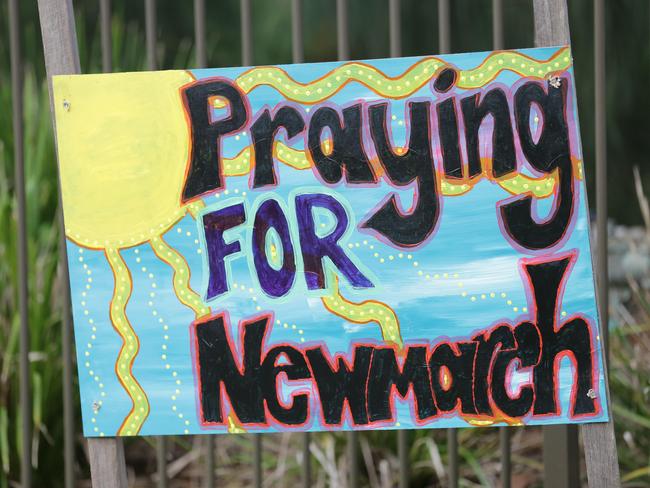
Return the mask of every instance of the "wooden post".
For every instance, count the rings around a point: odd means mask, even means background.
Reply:
[[[605,423],[582,424],[581,428],[589,487],[594,488],[607,488],[620,486],[620,479],[613,421]],[[566,45],[570,44],[570,36],[567,5],[566,0],[534,0],[535,36],[535,46]],[[571,426],[558,428],[548,432],[550,437],[545,444],[550,444],[550,440],[560,441],[560,449],[566,449],[567,454],[571,449]],[[556,456],[550,456],[545,453],[545,460],[554,464],[552,472],[556,472],[567,462],[567,458],[561,459]],[[607,317],[600,316],[599,320],[601,337],[606,326]],[[607,368],[605,367],[606,390],[604,394],[609,405],[609,391],[607,377]],[[547,480],[547,486],[566,486],[558,484],[558,479]],[[596,301],[606,300],[606,296],[602,296],[602,285]],[[568,479],[573,476],[569,470],[567,474]],[[610,407],[610,419],[612,414]]]
[[[80,73],[80,68],[72,0],[38,0],[38,5],[46,68],[50,93],[50,103],[53,115],[53,101],[51,79],[53,75]],[[97,438],[88,440],[88,446],[93,488],[127,488],[126,472],[122,440],[118,438]],[[65,271],[65,282],[64,287],[66,295],[63,300],[69,302],[69,282],[67,278],[67,262],[65,258],[65,236],[62,219],[60,217],[63,260],[60,264]],[[69,370],[64,373],[71,379],[73,372]],[[68,316],[64,318],[64,323],[69,320]],[[56,125],[52,114],[53,126]]]
[[[117,437],[110,437],[99,439],[88,439],[88,449],[92,483],[93,488],[127,488],[127,480],[122,439]]]

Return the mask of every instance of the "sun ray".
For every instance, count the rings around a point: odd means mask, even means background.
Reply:
[[[146,393],[133,375],[133,363],[139,351],[139,339],[126,315],[126,306],[132,292],[132,278],[127,266],[117,249],[107,248],[105,252],[109,263],[113,272],[115,284],[110,306],[110,316],[112,325],[121,338],[123,343],[118,354],[115,367],[116,375],[132,402],[132,408],[118,430],[118,435],[137,435],[150,412],[150,406]]]
[[[205,207],[205,203],[201,200],[196,200],[196,201],[189,203],[186,208],[189,213],[192,217],[192,218],[196,219],[199,211],[203,209]]]
[[[375,300],[368,300],[358,303],[351,302],[342,296],[338,284],[338,277],[330,273],[331,295],[321,297],[322,302],[328,311],[351,322],[359,324],[364,324],[372,322],[376,322],[380,327],[385,342],[396,344],[400,350],[403,346],[403,341],[401,335],[399,320],[392,308],[388,305],[382,302]]]
[[[189,284],[190,280],[190,270],[183,256],[181,255],[171,247],[159,236],[151,239],[151,245],[156,255],[173,269],[173,287],[177,297],[182,303],[193,310],[197,319],[206,316],[210,314],[210,308],[205,305],[200,297],[196,292],[192,290]]]

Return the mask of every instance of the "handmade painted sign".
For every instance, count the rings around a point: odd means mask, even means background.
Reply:
[[[589,241],[589,228],[570,48],[561,47],[429,57],[258,67],[54,77],[57,135],[85,436],[453,427],[591,422],[608,419]]]

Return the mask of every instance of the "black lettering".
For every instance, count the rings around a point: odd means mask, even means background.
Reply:
[[[529,276],[536,305],[536,323],[541,335],[542,342],[540,362],[533,370],[535,389],[534,415],[556,413],[558,408],[555,396],[558,389],[555,366],[560,354],[567,352],[573,357],[575,366],[574,385],[572,390],[571,415],[580,415],[596,412],[596,405],[593,396],[588,394],[590,389],[595,388],[594,383],[592,357],[593,346],[589,325],[581,318],[573,319],[556,328],[555,324],[559,306],[558,297],[567,273],[570,258],[566,257],[557,260],[536,264],[525,265],[525,272]]]
[[[440,205],[434,164],[430,140],[430,102],[412,102],[408,104],[410,116],[410,133],[407,151],[400,155],[395,154],[389,139],[386,117],[388,104],[382,103],[369,108],[371,135],[380,161],[392,183],[398,186],[406,186],[416,180],[417,187],[413,208],[408,214],[404,214],[399,208],[396,197],[393,193],[386,203],[365,221],[360,226],[374,229],[396,245],[402,247],[410,247],[419,245],[431,236],[439,217]]]
[[[278,401],[277,377],[284,372],[288,380],[301,380],[310,378],[311,374],[301,352],[291,346],[276,346],[269,351],[264,360],[261,367],[261,387],[270,414],[277,420],[288,425],[300,425],[306,421],[309,411],[309,397],[308,393],[293,395],[291,406],[285,407]],[[290,364],[276,364],[277,360],[284,355],[289,360]]]
[[[557,168],[559,181],[552,213],[544,222],[537,222],[532,216],[532,203],[533,197],[529,194],[506,204],[498,204],[506,232],[515,243],[528,249],[537,250],[546,249],[555,245],[561,240],[570,224],[574,206],[573,170],[570,153],[568,128],[565,113],[567,84],[566,80],[561,80],[557,88],[549,82],[547,94],[540,83],[529,82],[519,88],[515,95],[515,111],[517,127],[523,153],[533,168],[546,174],[550,174]],[[530,116],[532,104],[536,104],[541,109],[543,117],[542,131],[538,141],[534,142],[530,127]]]
[[[361,103],[342,109],[343,117],[342,122],[336,109],[329,107],[320,107],[311,117],[308,133],[308,148],[315,166],[322,179],[329,184],[335,184],[341,181],[345,172],[346,181],[350,183],[375,183],[377,180],[363,147],[362,136],[362,126]],[[327,155],[322,150],[322,132],[327,127],[331,133],[331,150]]]
[[[540,349],[540,339],[538,330],[531,322],[523,322],[516,327],[514,333],[517,346],[508,348],[504,347],[496,354],[492,371],[492,397],[497,408],[509,417],[516,418],[526,415],[532,407],[534,395],[534,388],[530,384],[521,386],[518,395],[512,398],[508,390],[509,380],[507,375],[510,362],[517,360],[520,368],[526,368],[536,365],[539,359]]]
[[[243,372],[240,370],[229,343],[224,324],[224,318],[220,315],[195,325],[197,340],[198,367],[200,380],[201,409],[203,420],[207,422],[223,423],[221,396],[221,384],[223,384],[237,418],[243,423],[262,423],[266,421],[263,402],[262,385],[260,378],[260,363],[262,344],[269,318],[263,318],[256,321],[242,324],[245,329],[243,343]]]
[[[516,170],[516,158],[513,133],[508,100],[502,89],[494,89],[487,92],[480,101],[481,94],[477,93],[461,100],[461,104],[464,122],[469,174],[470,178],[476,177],[482,173],[482,168],[479,149],[479,130],[485,117],[491,115],[493,120],[492,139],[492,174],[495,179],[501,177]]]
[[[476,414],[473,398],[472,386],[474,374],[474,363],[477,347],[477,342],[461,342],[456,343],[459,353],[456,353],[449,343],[441,343],[435,348],[429,359],[429,366],[433,392],[434,392],[437,406],[441,411],[447,412],[453,411],[460,402],[460,411],[465,414]],[[448,374],[448,384],[443,384],[442,376],[443,372]]]
[[[444,173],[447,178],[455,178],[459,179],[463,178],[463,172],[460,151],[456,103],[454,97],[450,97],[436,105],[436,109],[438,124],[438,130],[442,153]]]
[[[253,188],[257,188],[270,185],[277,185],[277,180],[273,156],[273,146],[276,133],[281,128],[286,129],[287,139],[290,140],[304,130],[305,123],[300,113],[293,107],[286,106],[279,109],[273,117],[268,109],[264,110],[251,126],[251,133],[254,147],[255,161]]]
[[[211,191],[222,188],[222,174],[220,144],[221,137],[241,129],[246,123],[248,119],[248,109],[241,94],[235,84],[228,80],[222,78],[205,80],[194,83],[182,89],[182,95],[185,111],[189,118],[191,127],[191,140],[189,166],[182,194],[182,201],[186,202],[198,196]],[[212,110],[208,100],[219,97],[226,100],[229,108],[229,116],[213,121],[211,114]]]
[[[373,348],[364,346],[357,346],[354,350],[354,357],[352,369],[349,368],[345,360],[339,357],[336,363],[336,369],[333,369],[329,362],[325,357],[321,348],[307,349],[306,354],[309,361],[318,390],[324,420],[326,424],[341,425],[344,404],[347,402],[352,415],[353,421],[356,425],[364,425],[368,423],[368,416],[366,404],[366,387]]]
[[[433,399],[427,363],[427,347],[408,347],[401,371],[397,362],[395,350],[391,348],[385,348],[375,349],[372,358],[368,386],[368,397],[367,401],[369,418],[371,422],[393,419],[391,400],[394,386],[403,399],[412,388],[414,394],[417,408],[417,416],[420,421],[436,416],[437,412]]]
[[[511,349],[514,345],[514,337],[511,328],[506,325],[500,325],[490,332],[488,337],[482,334],[472,339],[478,343],[475,363],[474,394],[474,400],[477,413],[485,415],[493,415],[489,395],[489,377],[492,366],[495,351],[502,349]]]

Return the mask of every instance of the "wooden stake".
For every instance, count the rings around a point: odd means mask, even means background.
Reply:
[[[46,68],[50,93],[50,103],[53,115],[51,80],[54,75],[79,73],[80,69],[77,40],[74,19],[72,0],[38,0],[38,6],[42,35]],[[90,438],[88,442],[89,459],[91,470],[92,484],[94,488],[127,488],[127,482],[125,462],[122,440],[118,438]],[[61,264],[65,277],[64,288],[67,294],[64,299],[69,305],[69,283],[67,271],[67,262],[64,251]],[[65,235],[63,225],[63,220],[59,217],[61,237],[63,241],[63,250],[65,250]],[[72,378],[72,371],[69,367],[65,374]],[[56,122],[52,115],[53,128]],[[64,322],[69,321],[69,317],[64,317]],[[66,450],[71,450],[73,446],[69,445]]]
[[[608,488],[620,486],[620,478],[613,420],[606,423],[583,424],[581,428],[587,471],[588,483],[591,488]],[[566,0],[534,0],[535,38],[535,46],[547,46],[566,45],[570,44],[570,36],[567,5]],[[607,316],[599,316],[600,336],[605,337],[603,333],[607,325]],[[607,377],[607,369],[605,368],[606,389],[605,396],[602,400],[609,405],[609,391]],[[602,291],[602,287],[598,287],[601,293],[596,296],[598,302],[608,299]],[[605,361],[603,349],[600,357]],[[561,464],[555,466],[555,470],[561,468]],[[601,281],[607,277],[599,276]],[[548,486],[558,486],[549,483]],[[610,409],[610,420],[612,414]],[[565,459],[564,463],[570,461]]]

